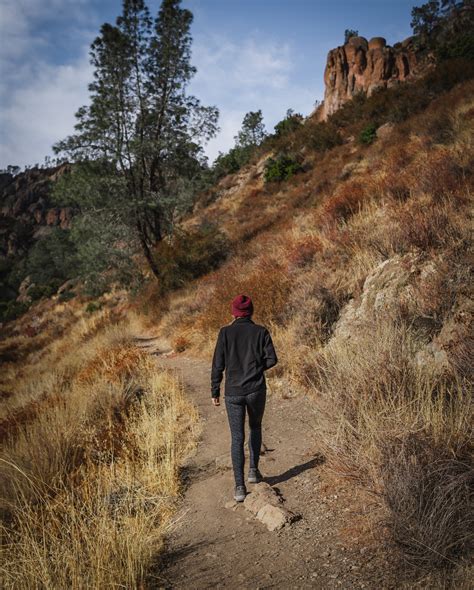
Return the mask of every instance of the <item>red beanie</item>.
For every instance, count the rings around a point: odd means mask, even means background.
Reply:
[[[253,305],[252,301],[248,296],[244,295],[237,295],[232,302],[232,315],[238,317],[243,317],[250,316],[253,312]]]

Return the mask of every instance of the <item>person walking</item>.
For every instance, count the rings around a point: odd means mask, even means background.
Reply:
[[[248,441],[250,461],[247,482],[256,484],[264,478],[258,468],[262,439],[262,422],[266,400],[266,382],[264,372],[277,364],[278,360],[268,328],[257,324],[252,320],[253,304],[249,296],[241,294],[235,297],[231,305],[233,320],[231,324],[221,327],[218,334],[212,361],[211,378],[211,391],[212,403],[216,406],[220,406],[220,387],[225,370],[224,398],[231,434],[231,455],[235,482],[234,499],[239,502],[245,499],[247,491],[244,479],[244,470],[245,458],[244,453],[245,423],[246,411],[248,415],[250,432]]]

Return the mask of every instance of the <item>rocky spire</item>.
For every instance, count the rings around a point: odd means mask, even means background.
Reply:
[[[414,46],[414,37],[412,36],[392,46],[387,45],[386,40],[382,37],[374,37],[369,40],[361,36],[355,36],[349,38],[347,43],[329,51],[324,74],[325,88],[324,100],[313,114],[319,120],[324,120],[354,96],[359,91],[364,91],[369,97],[378,87],[390,87],[405,81],[418,77],[425,72],[429,66],[430,58],[421,60]]]

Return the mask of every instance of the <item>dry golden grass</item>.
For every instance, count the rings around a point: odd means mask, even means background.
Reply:
[[[386,512],[390,529],[405,557],[425,574],[441,565],[448,569],[461,562],[472,546],[474,522],[469,494],[473,484],[472,405],[468,348],[474,343],[467,301],[472,294],[468,270],[472,255],[471,242],[474,150],[472,80],[455,87],[418,116],[402,123],[391,136],[366,148],[343,145],[313,159],[314,169],[273,190],[240,187],[239,204],[232,203],[234,219],[226,214],[221,218],[224,228],[229,222],[236,245],[234,256],[225,266],[177,294],[159,327],[167,334],[185,338],[195,351],[210,357],[218,327],[230,321],[230,302],[235,293],[244,292],[255,298],[255,319],[270,327],[280,360],[270,385],[285,396],[301,387],[313,392],[315,401],[326,414],[324,440],[329,463],[356,482],[370,489]],[[359,301],[364,292],[365,281],[382,262],[398,257],[416,260],[410,276],[411,301],[392,302],[387,318],[368,318],[365,327],[354,325],[347,341],[334,336],[334,329],[349,300]],[[447,370],[417,363],[417,351],[434,343],[448,359]],[[259,213],[252,219],[243,220],[243,206],[252,202]],[[464,585],[462,567],[452,575],[459,587]],[[434,342],[443,329],[449,337],[447,345]],[[223,197],[213,212],[231,207]],[[434,586],[444,577],[433,574]]]
[[[131,337],[141,329],[139,317],[131,315],[128,320],[104,327],[100,316],[82,320],[67,337],[67,342],[56,342],[42,359],[40,367],[33,367],[22,376],[22,404],[38,403],[34,413],[7,434],[0,460],[0,508],[3,516],[2,537],[4,564],[2,571],[2,586],[6,588],[81,588],[138,587],[145,579],[162,548],[163,536],[168,529],[180,492],[179,466],[194,447],[197,433],[197,410],[187,399],[180,384],[168,373],[158,372],[152,357],[130,346]],[[41,391],[41,402],[35,390]]]
[[[328,458],[335,469],[364,484],[385,502],[394,536],[414,563],[431,566],[443,562],[449,564],[471,544],[474,519],[470,502],[470,489],[474,482],[473,443],[473,411],[468,383],[453,375],[437,376],[416,361],[416,353],[422,345],[407,326],[382,320],[346,338],[335,338],[315,357],[313,383],[317,404],[325,416],[323,438]]]

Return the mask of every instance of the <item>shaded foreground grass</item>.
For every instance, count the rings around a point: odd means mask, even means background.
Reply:
[[[140,318],[132,317],[104,327],[87,338],[87,326],[82,326],[82,338],[73,338],[68,332],[67,353],[56,342],[42,360],[41,367],[33,366],[21,385],[30,392],[23,391],[23,403],[31,404],[35,388],[41,390],[43,398],[52,400],[26,422],[16,427],[6,439],[0,460],[3,566],[1,575],[3,588],[85,588],[137,587],[146,577],[149,567],[162,548],[163,535],[167,531],[180,494],[179,465],[196,444],[197,410],[185,397],[181,386],[170,373],[158,372],[152,358],[130,344]]]

